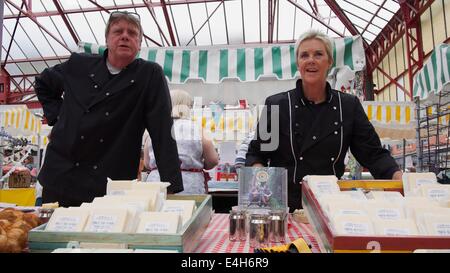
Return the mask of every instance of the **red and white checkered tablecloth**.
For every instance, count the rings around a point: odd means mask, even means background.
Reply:
[[[248,238],[246,241],[230,241],[228,237],[229,231],[229,214],[213,214],[212,218],[197,247],[193,252],[200,253],[253,253],[253,248],[250,247]],[[320,252],[319,247],[310,225],[296,222],[289,217],[286,244],[302,237],[308,244],[312,246],[312,252]]]

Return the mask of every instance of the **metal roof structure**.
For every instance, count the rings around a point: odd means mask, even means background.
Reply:
[[[36,99],[33,89],[34,77],[44,69],[66,60],[71,52],[75,51],[79,42],[105,43],[104,29],[110,13],[117,10],[127,10],[140,14],[144,32],[143,46],[149,47],[208,46],[285,43],[292,43],[304,31],[311,28],[322,30],[332,37],[340,37],[358,35],[362,36],[367,59],[367,69],[369,73],[375,70],[384,56],[406,32],[408,37],[415,37],[414,27],[420,14],[433,3],[433,0],[3,0],[0,9],[0,14],[3,14],[1,60],[2,74],[10,77],[10,92],[0,103],[27,103],[32,106]],[[419,49],[412,40],[409,52]],[[421,60],[419,55],[419,60],[412,60],[412,66],[420,64]]]

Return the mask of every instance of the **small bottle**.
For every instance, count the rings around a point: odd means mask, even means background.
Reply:
[[[269,217],[269,238],[271,242],[280,243],[284,243],[285,241],[285,237],[287,226],[287,214],[285,211],[281,210],[274,210],[270,212]]]
[[[251,214],[250,225],[249,237],[250,241],[250,246],[254,248],[266,247],[268,245],[269,241],[269,230],[268,215],[266,214]]]
[[[229,240],[232,241],[245,241],[246,237],[245,226],[245,216],[243,211],[238,209],[237,207],[233,207],[231,211],[230,210],[229,221]]]

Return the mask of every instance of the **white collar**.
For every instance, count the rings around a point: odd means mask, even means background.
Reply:
[[[106,64],[108,69],[111,74],[115,75],[121,72],[122,69],[117,68],[115,67],[107,60]]]

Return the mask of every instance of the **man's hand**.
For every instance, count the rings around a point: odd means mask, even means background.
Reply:
[[[399,170],[400,171],[397,171],[393,174],[392,179],[393,180],[402,180],[402,178],[403,172]]]

